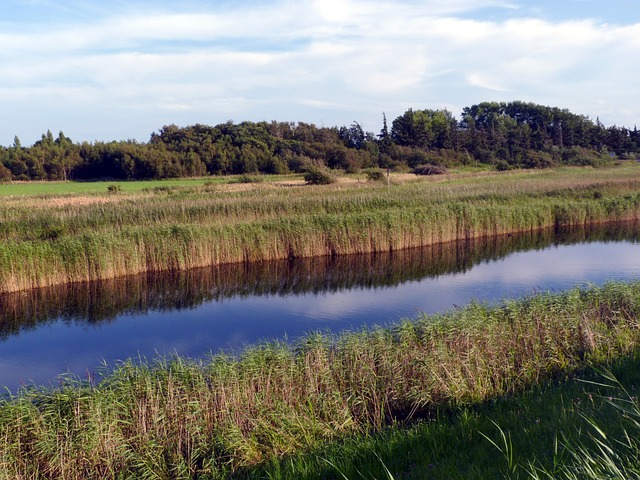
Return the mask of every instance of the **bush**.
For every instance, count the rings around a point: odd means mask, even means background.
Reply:
[[[552,167],[554,162],[551,154],[547,152],[542,151],[538,151],[528,150],[524,156],[524,164],[525,168],[537,168],[541,169],[548,168]]]
[[[414,173],[417,175],[437,175],[447,173],[447,169],[445,167],[431,164],[424,164],[418,166],[414,168]]]
[[[260,183],[264,181],[263,177],[262,177],[258,175],[254,175],[246,174],[247,173],[239,175],[235,180],[235,183]]]
[[[567,165],[578,166],[594,166],[592,167],[602,166],[608,159],[604,156],[594,150],[575,146],[568,149],[563,150],[562,155],[562,162]]]
[[[0,164],[0,182],[7,182],[12,180],[12,172],[1,163]]]
[[[506,171],[510,169],[511,168],[507,161],[502,159],[498,159],[500,160],[496,160],[495,165],[496,170],[499,171]]]
[[[383,171],[379,169],[371,169],[367,171],[366,170],[367,179],[371,181],[380,181],[384,179],[385,175]]]
[[[316,165],[308,165],[305,169],[304,179],[308,185],[323,185],[335,183],[337,180],[335,176],[326,168]]]

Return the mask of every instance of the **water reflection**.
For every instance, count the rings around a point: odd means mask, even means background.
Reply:
[[[222,348],[240,349],[243,345],[265,338],[288,336],[294,338],[312,329],[337,330],[393,321],[403,316],[413,316],[419,311],[436,312],[477,299],[490,300],[529,293],[535,289],[561,289],[585,281],[599,282],[613,278],[634,278],[640,268],[637,224],[617,224],[558,232],[548,231],[454,243],[385,254],[270,262],[250,266],[233,265],[169,274],[142,275],[118,280],[71,285],[0,296],[0,383],[13,388],[21,382],[46,383],[59,373],[67,370],[79,374],[92,370],[104,359],[110,362],[140,354],[147,356],[176,352],[196,356]]]

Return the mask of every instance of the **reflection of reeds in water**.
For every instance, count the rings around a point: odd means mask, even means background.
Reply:
[[[513,252],[546,247],[553,243],[573,243],[585,241],[628,240],[637,239],[639,234],[635,222],[604,225],[595,225],[558,231],[544,230],[520,234],[473,239],[393,252],[332,257],[327,256],[245,264],[224,265],[184,271],[153,273],[103,281],[67,284],[9,294],[0,295],[0,336],[12,335],[20,330],[58,319],[91,323],[108,321],[123,313],[142,313],[152,310],[169,310],[196,307],[204,302],[238,296],[263,295],[283,295],[326,292],[356,288],[393,286],[401,283],[449,273],[462,272],[483,261],[501,258]]]

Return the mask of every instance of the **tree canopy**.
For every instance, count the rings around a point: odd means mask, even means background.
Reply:
[[[16,135],[12,146],[0,148],[0,181],[25,180],[153,179],[210,175],[300,172],[310,163],[351,172],[370,167],[411,168],[426,164],[443,166],[479,162],[500,168],[542,168],[560,164],[591,165],[616,159],[637,159],[640,155],[640,135],[637,128],[609,126],[563,109],[518,101],[508,102],[485,102],[462,109],[459,121],[449,110],[409,109],[392,121],[390,131],[384,113],[382,129],[378,135],[364,131],[359,123],[338,127],[321,127],[301,122],[228,122],[212,126],[198,124],[185,127],[165,125],[145,143],[126,141],[75,143],[60,131],[56,137],[48,130],[32,147],[24,147]]]

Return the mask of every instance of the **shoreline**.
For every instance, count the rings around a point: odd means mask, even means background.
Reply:
[[[595,221],[578,224],[573,223],[565,224],[544,225],[537,228],[512,230],[489,235],[483,234],[453,238],[429,243],[412,244],[398,249],[389,248],[389,249],[364,250],[324,253],[319,254],[279,256],[231,262],[193,264],[178,268],[174,267],[137,270],[111,276],[102,275],[95,277],[66,280],[59,278],[54,278],[48,281],[40,279],[37,284],[26,288],[13,287],[9,284],[8,289],[4,283],[0,288],[0,295],[12,294],[47,288],[86,283],[123,279],[129,277],[151,274],[160,274],[183,273],[192,270],[231,266],[251,265],[267,262],[297,259],[314,259],[345,257],[356,255],[392,254],[408,250],[431,247],[465,241],[477,241],[495,238],[506,237],[514,235],[532,234],[561,229],[586,228],[619,224],[640,224],[640,212],[636,215],[609,220]]]

